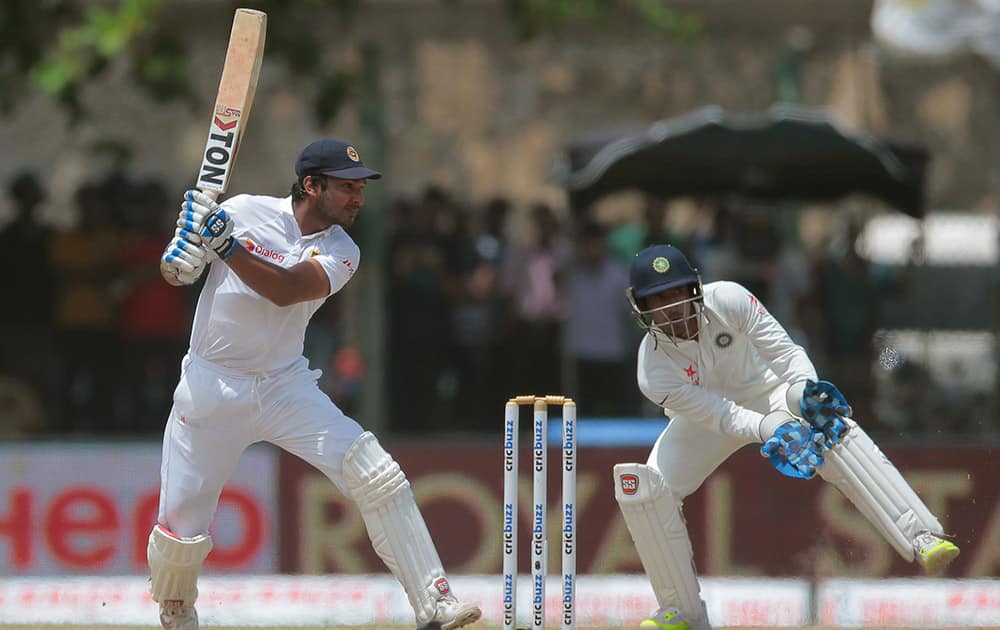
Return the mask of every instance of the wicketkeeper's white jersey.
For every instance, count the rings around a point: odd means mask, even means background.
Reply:
[[[190,344],[191,353],[225,368],[252,373],[268,373],[287,367],[302,356],[304,334],[309,320],[326,298],[279,307],[250,288],[224,263],[216,259],[211,265],[197,304]],[[282,267],[290,267],[311,257],[319,262],[329,277],[331,294],[341,289],[350,279],[358,267],[361,252],[353,239],[339,226],[332,226],[320,232],[303,236],[292,212],[291,197],[280,198],[265,196],[239,195],[226,200],[222,205],[234,218],[234,236],[247,251]]]
[[[721,433],[759,442],[759,425],[764,414],[744,406],[782,385],[817,378],[816,370],[802,347],[794,343],[780,324],[746,288],[734,282],[715,282],[704,285],[704,314],[698,339],[674,343],[661,334],[647,334],[642,340],[638,355],[638,385],[647,398],[664,409],[668,416],[681,416]]]

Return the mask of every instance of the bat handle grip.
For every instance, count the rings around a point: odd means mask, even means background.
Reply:
[[[202,188],[199,187],[198,190],[204,194],[209,197],[214,201],[218,201],[218,199],[222,194],[220,191]]]

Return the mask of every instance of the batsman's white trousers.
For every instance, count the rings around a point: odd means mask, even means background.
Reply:
[[[251,375],[229,371],[190,354],[182,360],[181,377],[174,394],[174,403],[166,426],[163,443],[158,521],[176,535],[186,537],[207,533],[215,513],[222,488],[233,472],[240,456],[247,447],[258,442],[271,443],[301,458],[318,469],[343,492],[342,463],[346,452],[363,431],[361,426],[342,412],[316,385],[321,371],[309,369],[305,357],[277,374]]]

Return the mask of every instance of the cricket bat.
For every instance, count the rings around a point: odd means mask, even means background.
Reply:
[[[229,183],[241,138],[246,127],[256,89],[263,56],[267,18],[265,12],[241,8],[236,10],[210,128],[196,184],[197,188],[214,199],[226,192]]]

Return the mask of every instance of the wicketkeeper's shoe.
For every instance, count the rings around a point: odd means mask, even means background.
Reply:
[[[474,604],[461,602],[451,594],[439,598],[434,616],[428,624],[422,626],[417,630],[452,630],[463,627],[476,621],[480,618],[482,613],[479,607]]]
[[[929,532],[923,532],[914,539],[913,544],[918,559],[927,574],[934,575],[942,573],[947,567],[960,553],[960,548],[953,543]]]
[[[679,609],[672,607],[668,607],[659,610],[650,617],[642,621],[639,627],[645,630],[691,630],[692,627],[690,623]]]
[[[198,618],[196,610],[194,606],[185,606],[179,601],[173,602],[169,600],[160,605],[160,621],[163,628],[167,630],[198,630],[199,626]]]

